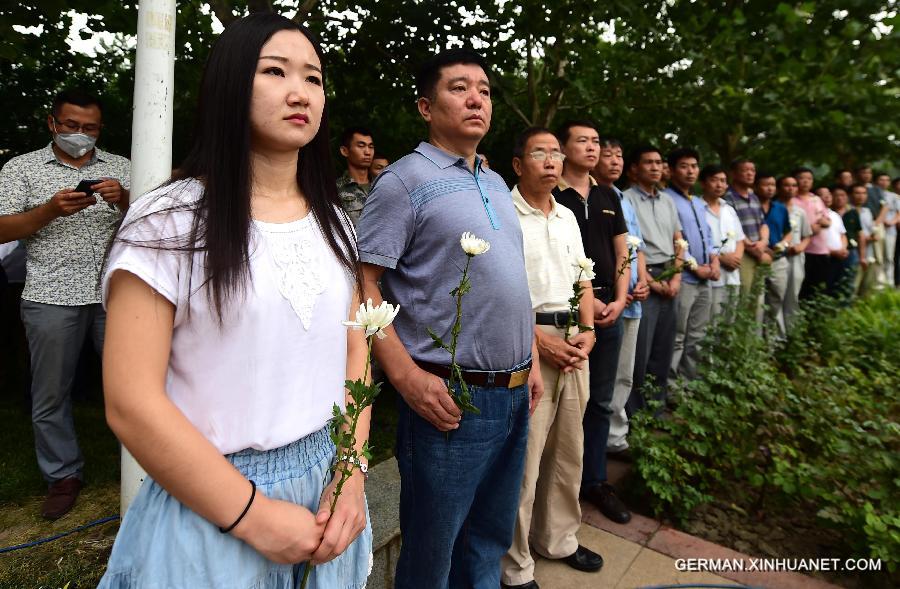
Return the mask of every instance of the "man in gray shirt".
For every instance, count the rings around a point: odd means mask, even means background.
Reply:
[[[681,287],[681,275],[677,273],[667,280],[655,281],[672,263],[681,264],[680,258],[672,262],[678,252],[678,258],[684,253],[676,250],[675,241],[682,239],[682,228],[677,209],[670,196],[656,188],[660,180],[663,160],[659,150],[651,146],[636,148],[630,155],[629,164],[635,182],[624,194],[636,211],[645,247],[647,277],[640,278],[650,285],[650,295],[642,305],[642,316],[636,345],[632,393],[625,407],[629,416],[647,405],[642,389],[647,375],[651,375],[656,392],[654,398],[664,404],[667,396],[667,385],[676,332],[676,312],[675,301]]]
[[[72,412],[71,389],[81,348],[89,333],[99,354],[102,349],[106,315],[100,303],[99,279],[107,245],[128,203],[130,164],[128,159],[102,151],[94,146],[102,127],[101,101],[81,91],[65,91],[56,96],[46,122],[53,142],[43,149],[13,158],[0,170],[0,243],[22,239],[27,252],[27,277],[22,297],[21,312],[30,350],[32,378],[32,416],[38,465],[50,488],[41,513],[47,519],[59,518],[71,509],[81,488],[83,459],[75,434]],[[91,185],[87,192],[75,192],[76,185],[86,180]]]
[[[525,267],[522,234],[510,193],[500,176],[484,168],[475,150],[489,128],[492,111],[488,69],[482,57],[470,50],[456,49],[440,53],[425,64],[417,76],[418,110],[428,126],[429,140],[381,172],[368,197],[358,227],[358,248],[364,274],[364,297],[379,303],[382,297],[402,307],[386,339],[376,342],[375,355],[401,396],[397,448],[401,479],[400,520],[403,542],[396,572],[396,588],[500,586],[500,560],[511,545],[523,474],[529,412],[543,393],[537,362],[532,368],[534,322]],[[467,260],[459,239],[467,231],[490,242],[490,250],[472,259],[468,275],[472,287],[462,300],[462,324],[456,356],[479,413],[462,414],[447,390],[449,353],[435,347],[427,331],[428,327],[448,342],[457,307],[449,293],[458,285]]]

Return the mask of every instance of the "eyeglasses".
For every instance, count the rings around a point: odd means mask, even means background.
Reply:
[[[86,133],[94,133],[99,131],[102,125],[100,124],[83,124],[83,125],[71,120],[61,121],[54,117],[54,121],[69,132],[74,133],[80,132],[82,131]]]
[[[534,160],[540,162],[544,161],[549,158],[552,161],[561,163],[565,160],[566,156],[562,152],[556,151],[547,152],[539,150],[528,153],[528,155]]]

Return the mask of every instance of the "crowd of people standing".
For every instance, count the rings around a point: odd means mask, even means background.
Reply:
[[[400,304],[400,314],[373,347],[378,363],[400,396],[396,454],[401,477],[400,514],[403,542],[394,581],[397,588],[454,587],[536,589],[533,552],[588,573],[603,567],[603,557],[578,543],[582,501],[593,503],[610,520],[626,524],[632,515],[608,480],[607,461],[628,453],[629,417],[642,410],[665,411],[670,378],[697,378],[705,328],[720,309],[765,280],[758,312],[761,327],[783,337],[804,298],[862,294],[893,282],[900,200],[887,177],[864,166],[818,188],[808,167],[777,176],[758,170],[750,159],[707,165],[690,146],[664,153],[652,144],[629,149],[591,120],[569,120],[556,129],[525,128],[512,146],[512,189],[477,150],[492,121],[490,67],[475,51],[455,48],[433,56],[416,75],[417,106],[429,137],[393,164],[375,150],[377,137],[365,127],[348,128],[338,142],[348,170],[336,179],[330,153],[324,58],[310,31],[280,16],[259,13],[234,22],[216,41],[202,79],[195,144],[168,182],[129,203],[129,161],[95,147],[102,128],[102,101],[88,93],[60,92],[47,118],[50,145],[11,160],[1,170],[0,242],[23,241],[29,257],[22,309],[31,357],[33,418],[38,464],[49,488],[41,514],[52,520],[71,510],[81,489],[83,460],[76,440],[69,398],[77,353],[89,333],[104,357],[104,388],[109,426],[150,475],[124,519],[101,587],[140,587],[149,582],[225,587],[295,587],[310,563],[316,564],[310,587],[363,587],[372,551],[363,468],[354,472],[331,514],[329,467],[341,458],[326,433],[333,404],[347,402],[344,381],[363,375],[366,341],[340,325],[365,300]],[[450,295],[464,266],[470,273],[456,358],[478,413],[463,412],[448,391],[449,359],[427,331],[451,323],[457,304]],[[469,267],[459,240],[468,231],[490,242],[490,248]],[[360,419],[359,448],[368,438],[369,411]]]

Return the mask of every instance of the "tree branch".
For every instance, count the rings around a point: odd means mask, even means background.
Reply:
[[[558,108],[560,106],[566,86],[564,84],[566,67],[568,63],[568,59],[559,56],[559,51],[556,51],[557,65],[555,73],[555,77],[556,87],[552,93],[547,104],[547,108],[543,117],[543,126],[548,126],[555,116]]]
[[[233,21],[237,20],[237,18],[232,11],[231,3],[227,0],[210,0],[209,3],[216,17],[221,23],[221,24],[226,27]]]
[[[248,0],[248,8],[250,13],[265,12],[272,12],[273,8],[272,4],[270,0]]]
[[[526,120],[529,125],[534,124],[533,121],[537,120],[539,109],[539,104],[537,96],[534,62],[532,53],[534,46],[534,37],[529,33],[527,37],[526,48],[526,75],[528,96],[528,100],[531,112],[531,117]]]
[[[491,83],[501,91],[499,93],[502,101],[527,125],[530,126],[534,124],[512,99],[513,94],[506,89],[502,83],[499,77],[495,76]]]
[[[303,1],[298,8],[297,12],[293,18],[294,22],[301,23],[306,20],[317,3],[317,0],[303,0]],[[333,20],[339,20],[337,19],[330,19]]]

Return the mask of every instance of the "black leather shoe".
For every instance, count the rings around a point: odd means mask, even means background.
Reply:
[[[514,585],[509,585],[501,583],[501,589],[539,589],[539,585],[533,580],[524,584]]]
[[[615,523],[624,524],[628,523],[631,518],[631,513],[622,501],[616,496],[614,488],[606,482],[601,484],[593,486],[583,491],[582,496],[600,510],[602,514]]]
[[[569,566],[577,570],[585,572],[595,572],[601,569],[603,565],[603,558],[598,554],[583,546],[579,545],[575,553],[560,560]]]

